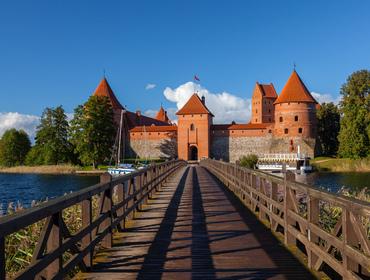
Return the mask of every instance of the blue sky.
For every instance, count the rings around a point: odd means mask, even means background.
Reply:
[[[201,78],[200,85],[214,94],[225,92],[243,99],[250,99],[255,81],[268,83],[273,82],[279,93],[289,76],[295,62],[299,73],[310,90],[322,94],[329,94],[334,100],[347,76],[355,70],[370,68],[370,1],[364,1],[204,1],[41,1],[30,1],[1,1],[0,8],[0,113],[17,112],[21,114],[39,115],[46,106],[63,105],[67,112],[72,112],[76,105],[83,103],[93,91],[102,77],[104,68],[109,81],[119,100],[131,110],[140,109],[144,111],[157,109],[162,101],[167,108],[176,108],[176,102],[170,102],[163,94],[165,88],[169,87],[174,90],[192,79],[195,73]],[[144,88],[149,84],[156,84],[150,91]]]

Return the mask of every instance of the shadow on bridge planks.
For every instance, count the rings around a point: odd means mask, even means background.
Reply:
[[[122,279],[124,274],[126,279],[132,278],[143,279],[227,279],[315,279],[310,273],[256,218],[250,211],[212,175],[202,167],[186,167],[177,184],[173,189],[164,187],[134,221],[133,226],[126,231],[135,234],[146,233],[155,235],[152,239],[136,241],[124,239],[120,242],[115,242],[115,247],[124,250],[129,247],[135,253],[135,248],[142,249],[137,255],[117,256],[110,261],[105,261],[96,265],[93,272],[88,274],[88,279],[100,278],[111,279],[117,278]],[[168,200],[167,208],[163,200]],[[147,248],[145,253],[142,248]]]

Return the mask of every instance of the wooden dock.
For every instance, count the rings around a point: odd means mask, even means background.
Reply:
[[[134,219],[128,223],[125,232],[115,234],[112,248],[103,250],[96,255],[95,262],[91,272],[79,274],[77,279],[312,279],[313,277],[271,233],[234,197],[203,167],[186,166],[177,171],[166,183],[147,203]]]

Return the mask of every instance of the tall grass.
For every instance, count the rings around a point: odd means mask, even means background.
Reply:
[[[12,278],[20,271],[27,267],[31,263],[33,254],[38,241],[41,235],[42,229],[47,219],[43,219],[18,231],[7,236],[5,240],[6,268],[7,278]],[[63,210],[62,215],[64,221],[71,234],[77,233],[78,231],[82,229],[82,210],[80,204],[77,204]],[[6,215],[11,215],[17,212],[24,210],[24,208],[20,203],[16,204],[10,203],[7,208]],[[98,197],[94,196],[92,200],[93,218],[94,220],[98,215]],[[67,252],[62,256],[66,260],[70,258],[71,254]],[[44,202],[33,202],[31,207],[37,206]],[[116,200],[116,193],[112,199]]]
[[[1,167],[0,172],[5,173],[27,173],[48,174],[68,174],[75,173],[78,169],[79,171],[80,167],[66,164],[64,165],[54,165],[32,166],[19,166],[7,168],[2,168]]]

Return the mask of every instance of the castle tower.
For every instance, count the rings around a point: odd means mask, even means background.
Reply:
[[[120,122],[121,115],[121,111],[125,109],[123,107],[120,103],[116,97],[108,82],[105,77],[101,80],[101,81],[98,86],[95,90],[93,94],[95,96],[101,96],[108,97],[112,106],[114,115],[114,121],[117,126],[119,126]]]
[[[252,100],[252,112],[251,123],[270,123],[274,122],[274,103],[278,96],[274,87],[272,83],[270,84],[260,84],[257,82],[253,93]]]
[[[185,160],[198,160],[204,158],[208,158],[210,154],[210,128],[212,124],[213,114],[208,109],[205,104],[205,98],[200,99],[197,94],[193,94],[186,104],[176,113],[178,116],[178,158]]]
[[[168,117],[167,114],[167,110],[166,112],[162,106],[161,104],[160,110],[157,113],[155,117],[156,121],[157,120],[171,124],[171,122]]]
[[[274,134],[275,136],[294,137],[315,138],[317,133],[316,128],[317,123],[316,114],[316,107],[317,101],[312,96],[304,84],[296,71],[294,70],[283,89],[281,93],[274,103],[275,107],[275,119]]]

